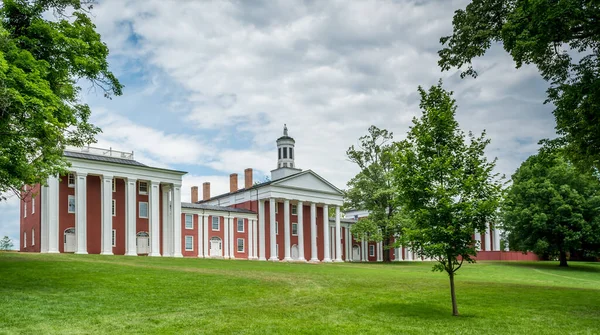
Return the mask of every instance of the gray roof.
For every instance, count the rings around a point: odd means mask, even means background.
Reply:
[[[207,210],[220,211],[237,213],[256,214],[256,212],[244,209],[230,207],[204,204],[192,203],[182,202],[181,204],[182,208],[187,208]]]
[[[134,160],[108,156],[104,156],[85,153],[80,152],[64,151],[64,156],[68,157],[84,159],[92,160],[122,164],[147,167],[147,165]]]
[[[343,223],[356,223],[357,221],[358,220],[346,218],[340,218],[340,222]],[[330,217],[329,220],[331,222],[335,222],[335,217]]]

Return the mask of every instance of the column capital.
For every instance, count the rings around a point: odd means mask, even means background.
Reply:
[[[87,172],[79,171],[73,171],[73,173],[74,173],[76,177],[85,177],[89,174]]]
[[[114,180],[114,176],[110,174],[103,174],[102,176],[101,174],[101,179],[107,180],[108,179],[112,180],[113,178]]]
[[[161,183],[162,188],[163,192],[169,192],[171,188],[171,184]]]
[[[131,177],[125,177],[125,179],[124,177],[125,181],[129,183],[130,182],[137,182],[137,178]]]
[[[153,185],[160,185],[160,181],[158,180],[152,180],[150,181],[151,185],[155,186]]]

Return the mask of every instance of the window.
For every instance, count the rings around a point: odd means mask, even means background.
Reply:
[[[24,232],[24,236],[23,247],[26,248],[27,246],[27,236],[26,232]]]
[[[289,148],[289,158],[292,159],[293,159],[293,148]]]
[[[193,215],[191,214],[185,214],[185,229],[193,229]]]
[[[35,231],[36,230],[32,229],[31,234],[31,245],[34,246],[35,244]]]
[[[242,253],[246,251],[244,251],[244,239],[242,238],[238,238],[237,241],[237,252],[238,252]]]
[[[75,187],[75,178],[74,174],[70,173],[68,175],[68,187]]]
[[[23,203],[24,207],[23,214],[24,216],[22,217],[26,218],[27,216],[27,203],[25,200]]]
[[[35,199],[33,196],[31,199],[32,210],[32,214],[36,213],[35,212]]]
[[[69,195],[68,198],[68,213],[75,213],[76,208],[75,205],[75,196],[73,195]]]
[[[143,181],[139,181],[138,186],[139,195],[140,194],[147,194],[148,192],[148,183]]]
[[[116,192],[116,180],[114,177],[112,180],[112,192]]]
[[[275,222],[275,229],[277,236],[278,234],[278,222]]]
[[[292,205],[291,210],[291,214],[293,215],[297,215],[297,205]]]
[[[112,247],[116,247],[116,231],[114,228],[112,231]]]
[[[279,148],[278,151],[278,159],[282,159],[282,148]]]
[[[292,223],[292,235],[296,236],[297,234],[298,236],[298,224],[296,223]]]
[[[275,213],[278,214],[278,211],[279,203],[277,202],[274,203],[275,209]]]
[[[185,238],[185,250],[188,251],[193,251],[193,236],[186,235]]]
[[[212,216],[212,230],[215,231],[219,231],[220,229],[220,218],[216,216]]]
[[[114,199],[112,199],[112,216],[116,216],[116,200]]]
[[[370,257],[374,257],[375,255],[375,246],[373,245],[369,245],[369,255]]]
[[[354,215],[354,219],[357,220],[358,220],[359,216],[358,215]]]
[[[284,147],[283,150],[283,158],[286,159],[287,159],[288,155],[287,154],[287,147]]]
[[[244,231],[244,219],[242,218],[238,218],[237,223],[237,232],[239,232],[243,233]]]
[[[148,218],[148,202],[139,202],[139,218]]]
[[[278,257],[279,257],[279,246],[280,245],[276,244],[275,256]]]

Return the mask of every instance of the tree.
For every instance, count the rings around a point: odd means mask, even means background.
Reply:
[[[529,157],[519,168],[512,177],[512,184],[507,192],[502,208],[502,214],[505,228],[508,232],[509,243],[512,249],[524,251],[533,251],[539,255],[560,258],[560,266],[567,266],[567,253],[576,251],[595,252],[600,251],[600,181],[589,173],[585,173],[576,168],[558,153],[553,153],[543,153]]]
[[[484,232],[487,224],[495,218],[500,199],[502,185],[497,174],[493,173],[495,161],[489,162],[483,153],[490,140],[485,138],[485,131],[479,138],[469,133],[468,142],[455,119],[456,103],[451,96],[452,92],[447,92],[443,89],[441,80],[436,86],[432,86],[428,92],[419,86],[422,114],[420,119],[414,119],[406,140],[397,144],[398,152],[394,160],[394,183],[397,188],[403,213],[402,234],[404,242],[410,242],[418,254],[436,260],[433,271],[445,271],[449,275],[453,315],[459,315],[456,299],[454,280],[455,274],[465,262],[473,263],[476,253],[476,246],[472,237],[476,231]]]
[[[80,102],[79,95],[81,89],[77,84],[79,79],[86,79],[102,90],[105,96],[122,95],[122,86],[109,70],[107,61],[108,51],[87,14],[91,8],[86,0],[3,0],[0,9],[0,194],[10,191],[22,197],[21,186],[45,182],[48,176],[64,173],[69,165],[62,155],[66,145],[81,146],[94,141],[94,136],[101,130],[88,122],[91,112],[89,106]],[[46,12],[54,10],[56,21],[43,19]],[[73,14],[67,17],[65,12],[73,10]]]
[[[384,251],[389,249],[392,244],[392,240],[399,231],[398,223],[393,219],[397,212],[397,195],[392,184],[392,156],[394,155],[393,134],[384,129],[380,129],[372,125],[368,130],[368,135],[359,138],[360,144],[358,148],[351,146],[346,153],[350,161],[359,166],[360,172],[347,183],[349,188],[346,192],[344,207],[368,210],[369,216],[360,220],[352,227],[352,234],[359,237],[365,237],[373,241],[382,241]],[[383,252],[383,262],[390,262],[389,252]]]
[[[587,0],[535,1],[505,0],[474,0],[463,10],[456,10],[453,21],[453,35],[440,38],[441,43],[446,46],[439,52],[440,57],[439,64],[443,70],[467,66],[460,76],[478,76],[471,63],[474,58],[484,55],[494,42],[499,42],[515,61],[518,69],[524,64],[535,64],[545,80],[550,82],[547,102],[552,102],[555,106],[554,114],[557,122],[556,130],[562,137],[556,141],[559,146],[566,145],[566,153],[584,167],[600,167],[600,83],[600,2]]]
[[[4,236],[2,240],[0,240],[0,250],[6,251],[11,250],[12,250],[13,246],[14,246],[12,241],[8,236]]]

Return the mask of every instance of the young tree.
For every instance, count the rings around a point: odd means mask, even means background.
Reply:
[[[2,240],[0,240],[0,250],[6,251],[11,250],[12,250],[13,246],[14,246],[12,241],[8,236],[4,236]]]
[[[346,192],[344,207],[368,210],[369,216],[358,221],[352,228],[352,232],[355,236],[368,238],[373,241],[382,241],[384,251],[383,262],[390,262],[389,248],[393,245],[392,240],[399,231],[399,227],[393,218],[397,212],[397,195],[392,184],[392,156],[394,155],[393,134],[384,129],[380,129],[372,125],[368,130],[368,135],[360,137],[359,149],[352,146],[347,150],[348,159],[359,166],[360,172],[347,183],[349,188]]]
[[[398,144],[398,152],[394,160],[394,179],[405,219],[403,226],[403,240],[412,244],[418,254],[437,260],[433,270],[444,271],[449,275],[453,315],[459,315],[456,299],[454,280],[455,274],[461,267],[464,262],[475,262],[472,256],[476,255],[476,246],[472,237],[476,231],[485,232],[486,224],[494,220],[500,199],[502,185],[497,175],[493,173],[495,161],[490,162],[486,159],[484,151],[490,140],[485,138],[485,132],[478,138],[469,133],[468,142],[455,119],[456,105],[449,92],[443,90],[441,80],[437,86],[432,86],[428,92],[420,87],[422,117],[415,119],[406,139]]]
[[[600,251],[600,181],[592,175],[578,170],[558,153],[541,153],[529,157],[519,168],[512,177],[512,183],[506,195],[502,208],[504,227],[508,231],[509,243],[512,249],[523,251],[533,251],[538,254],[553,257],[559,256],[561,266],[567,267],[567,253],[571,251],[594,252]]]
[[[79,79],[87,79],[107,96],[122,94],[122,86],[109,70],[107,61],[108,51],[87,14],[90,7],[87,0],[3,0],[0,9],[0,194],[10,190],[18,196],[22,195],[20,191],[22,186],[44,183],[48,176],[65,172],[67,163],[62,154],[66,145],[80,146],[94,141],[94,136],[101,130],[88,122],[91,112],[89,106],[80,102],[79,97],[80,88],[77,84]],[[52,21],[45,19],[45,15],[53,10],[57,19]],[[72,15],[67,17],[65,13],[72,10]]]
[[[477,73],[470,64],[474,58],[484,55],[494,42],[501,43],[505,50],[512,56],[518,68],[525,64],[535,64],[545,80],[550,82],[547,102],[552,102],[555,106],[554,114],[557,122],[557,129],[562,138],[558,141],[566,145],[567,153],[584,166],[600,168],[600,76],[600,5],[599,1],[579,0],[540,1],[501,0],[474,0],[463,10],[456,10],[453,21],[454,31],[451,36],[442,37],[440,41],[445,47],[438,52],[441,57],[439,63],[443,70],[467,66],[462,76],[469,75],[475,77]]]

